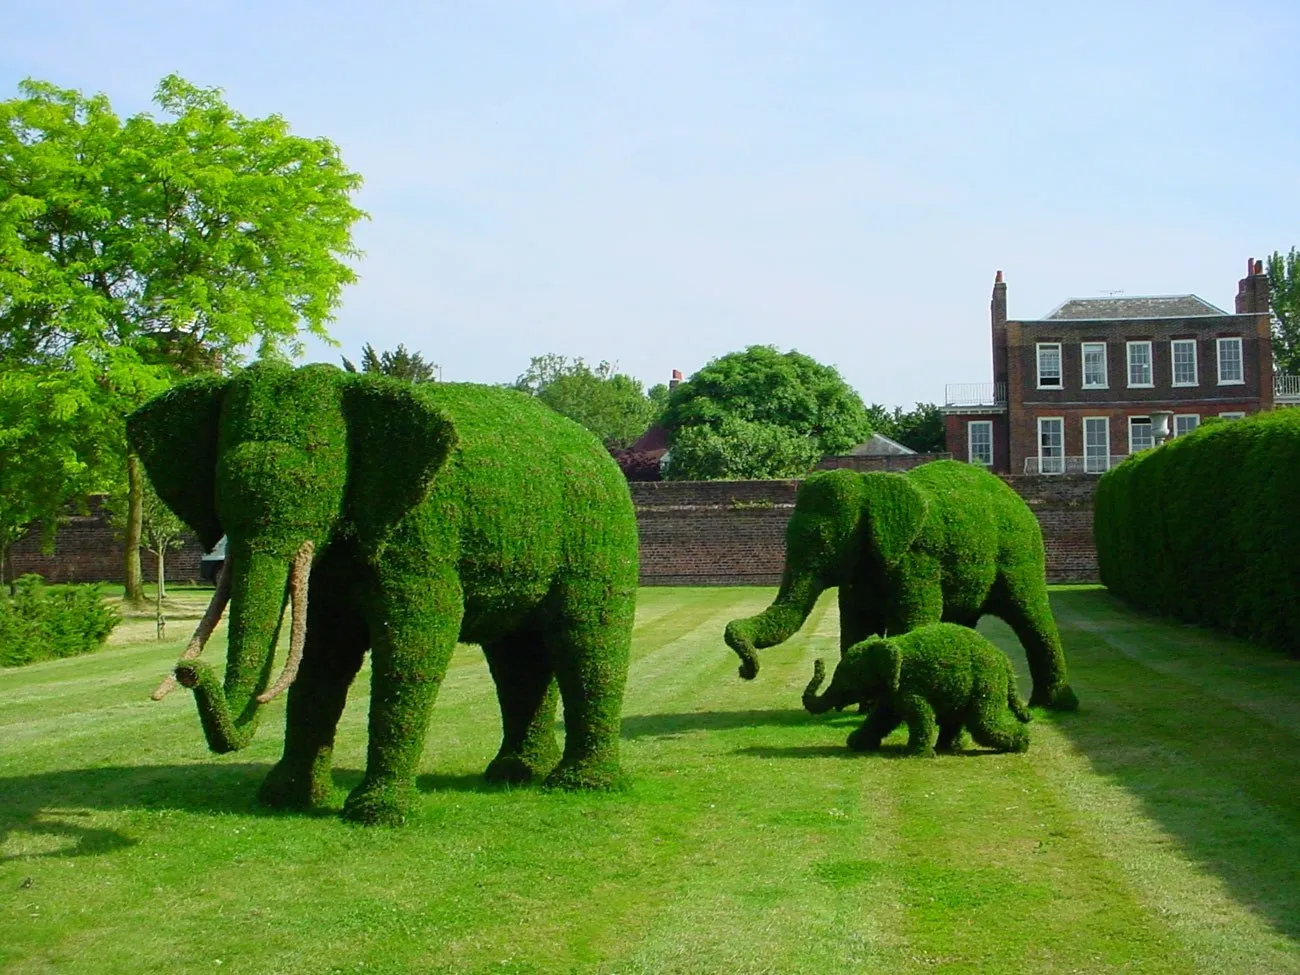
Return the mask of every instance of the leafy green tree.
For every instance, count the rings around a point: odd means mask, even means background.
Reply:
[[[432,382],[437,380],[438,366],[425,360],[421,353],[408,351],[400,342],[395,351],[387,351],[377,354],[371,344],[367,343],[363,348],[360,371],[347,357],[341,357],[345,371],[379,374],[406,380],[415,383]]]
[[[616,366],[604,361],[592,369],[582,358],[571,360],[556,353],[532,358],[527,371],[516,380],[513,387],[535,396],[551,408],[577,422],[595,434],[610,449],[624,449],[639,438],[654,420],[657,412],[656,404],[644,391],[640,381],[628,375],[616,372]]]
[[[1275,364],[1279,371],[1291,375],[1300,375],[1300,252],[1293,248],[1285,255],[1275,251],[1267,260],[1272,314],[1272,347]]]
[[[872,427],[861,399],[835,369],[794,351],[782,353],[772,346],[755,346],[715,359],[671,392],[661,421],[668,430],[677,478],[689,467],[699,473],[712,467],[676,459],[677,445],[690,430],[705,426],[721,437],[742,436],[747,444],[761,443],[770,456],[786,458],[780,463],[757,464],[752,467],[780,472],[761,476],[791,476],[807,469],[794,470],[797,458],[844,453],[870,435]],[[753,425],[779,429],[787,435],[804,439],[807,448],[791,452],[786,440],[759,433]],[[709,439],[698,433],[687,437],[692,452]],[[776,443],[787,444],[776,450]]]
[[[722,480],[788,478],[803,476],[822,455],[813,439],[774,424],[753,422],[727,417],[715,428],[704,423],[679,429],[662,473],[669,480]]]
[[[98,390],[86,388],[83,375],[76,372],[50,373],[35,367],[0,363],[0,578],[7,579],[12,591],[14,576],[9,556],[11,546],[25,536],[31,525],[40,524],[46,547],[52,544],[57,525],[68,504],[103,485],[103,473],[120,454],[112,444],[105,444],[96,434],[108,421],[100,414]]]
[[[895,407],[891,410],[880,404],[871,404],[866,411],[873,430],[898,442],[920,453],[938,453],[946,450],[946,434],[942,411],[936,404],[918,402],[912,411],[905,411],[900,407]]]
[[[0,103],[0,366],[18,363],[81,375],[83,388],[100,390],[98,407],[68,420],[85,426],[91,412],[104,422],[96,436],[121,448],[116,472],[128,482],[133,512],[128,533],[127,598],[141,596],[137,541],[143,483],[136,460],[126,456],[121,416],[177,377],[233,365],[245,345],[260,338],[264,349],[295,349],[303,331],[328,339],[326,327],[354,273],[345,261],[357,255],[350,228],[364,214],[350,202],[361,178],[345,168],[335,146],[325,139],[294,136],[281,116],[250,119],[227,107],[218,89],[202,89],[174,75],[161,80],[154,101],[171,118],[159,121],[146,112],[121,121],[106,99],[32,80],[20,84],[20,97]]]

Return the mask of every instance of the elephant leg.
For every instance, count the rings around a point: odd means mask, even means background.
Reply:
[[[935,714],[929,702],[918,694],[902,695],[897,702],[898,710],[909,729],[907,752],[914,755],[930,757],[934,755],[934,745],[937,734],[937,726]]]
[[[891,703],[882,701],[870,713],[864,722],[849,735],[846,744],[850,749],[858,751],[879,751],[882,741],[898,726],[902,719]]]
[[[940,622],[944,614],[944,598],[941,569],[936,559],[918,557],[913,567],[914,574],[905,587],[901,588],[890,602],[884,621],[890,636],[900,635],[927,624]]]
[[[1012,628],[1025,650],[1033,686],[1030,704],[1061,710],[1075,710],[1078,706],[1078,699],[1068,684],[1065,657],[1039,566],[1036,574],[1026,570],[1001,574],[989,611],[1003,619]]]
[[[362,823],[396,825],[405,822],[417,804],[414,777],[424,744],[431,711],[459,635],[464,609],[463,596],[458,579],[450,573],[415,583],[405,581],[385,588],[382,583],[373,623],[372,678],[367,767],[363,781],[348,795],[343,812],[345,817]]]
[[[1004,682],[1002,687],[994,693],[981,696],[978,704],[969,715],[968,726],[976,743],[1001,752],[1025,752],[1029,746],[1029,729],[1014,716],[1006,704],[1007,696],[1006,687]]]
[[[964,723],[962,717],[945,719],[938,723],[938,735],[935,746],[936,751],[955,751],[960,749]]]
[[[635,607],[635,587],[629,587],[625,592],[613,591],[605,579],[581,579],[562,582],[554,596],[558,611],[551,617],[544,641],[555,672],[564,709],[565,743],[561,761],[544,782],[549,787],[580,789],[615,788],[621,781],[618,753],[621,711]]]
[[[884,618],[877,608],[872,593],[864,591],[862,585],[848,584],[840,586],[837,596],[840,619],[840,647],[841,657],[848,648],[872,636],[884,635]]]
[[[264,780],[257,798],[268,806],[283,808],[306,808],[327,804],[332,797],[331,760],[337,725],[346,703],[349,688],[359,669],[369,641],[367,625],[344,580],[345,567],[325,556],[313,567],[306,638],[299,674],[287,693],[285,744],[281,759]]]
[[[503,739],[499,752],[483,773],[488,781],[518,783],[540,779],[554,767],[560,756],[554,732],[557,691],[552,668],[540,634],[524,630],[483,647],[494,682],[502,716]]]

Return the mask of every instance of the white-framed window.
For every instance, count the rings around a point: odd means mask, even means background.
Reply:
[[[1238,337],[1217,338],[1218,378],[1218,385],[1237,384],[1244,383],[1242,347],[1242,339]]]
[[[993,440],[992,421],[986,420],[968,421],[968,458],[970,463],[985,466],[992,466],[993,460]]]
[[[1245,412],[1239,411],[1220,412],[1218,416],[1222,419],[1233,420],[1244,419],[1246,415]]]
[[[1084,467],[1085,473],[1104,473],[1109,469],[1110,461],[1109,418],[1105,417],[1083,417]]]
[[[1128,420],[1129,424],[1129,450],[1130,454],[1153,447],[1154,441],[1151,422],[1149,416],[1130,416]]]
[[[1037,354],[1038,388],[1047,388],[1058,389],[1063,388],[1062,373],[1061,343],[1036,343]]]
[[[1183,415],[1175,415],[1173,419],[1173,435],[1176,437],[1192,431],[1199,426],[1200,418],[1199,414],[1185,414]]]
[[[1039,472],[1043,474],[1064,474],[1065,466],[1064,443],[1064,419],[1060,417],[1040,417],[1038,421],[1039,443]]]
[[[1103,389],[1108,388],[1107,364],[1107,345],[1103,342],[1084,342],[1081,347],[1083,384],[1084,389]]]
[[[1127,357],[1128,387],[1149,387],[1153,386],[1152,353],[1152,343],[1148,340],[1126,342]]]
[[[1195,339],[1171,340],[1172,380],[1172,386],[1194,386],[1198,385],[1197,354],[1197,343]]]

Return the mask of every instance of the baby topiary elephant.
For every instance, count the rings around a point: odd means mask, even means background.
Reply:
[[[1000,751],[1022,752],[1028,750],[1030,713],[1017,695],[1014,671],[1006,655],[976,631],[956,624],[939,623],[923,626],[895,638],[870,638],[847,649],[825,693],[818,698],[817,691],[824,679],[824,668],[820,658],[802,700],[812,714],[857,703],[876,705],[867,720],[849,736],[848,747],[858,750],[875,750],[900,721],[905,721],[909,729],[908,752],[919,755],[933,755],[935,746],[948,750],[955,745],[964,725],[977,743]]]

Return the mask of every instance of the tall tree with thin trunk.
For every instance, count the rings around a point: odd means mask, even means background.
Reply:
[[[1279,371],[1291,375],[1300,375],[1300,252],[1293,248],[1285,255],[1275,251],[1267,260],[1272,316],[1272,342],[1275,364]]]
[[[174,75],[162,79],[154,98],[166,119],[143,113],[120,121],[106,99],[31,80],[20,84],[20,97],[0,103],[0,366],[18,363],[57,372],[80,372],[100,394],[99,414],[110,421],[102,435],[121,448],[116,473],[137,500],[143,484],[133,459],[126,457],[122,415],[176,378],[235,365],[249,342],[295,350],[303,331],[323,338],[345,285],[356,279],[347,260],[358,256],[350,229],[365,214],[351,203],[361,178],[347,169],[330,141],[293,135],[282,117],[248,118],[228,107],[218,89],[199,88]],[[127,545],[127,598],[141,598],[138,546]],[[139,503],[133,503],[130,535],[138,537]]]

